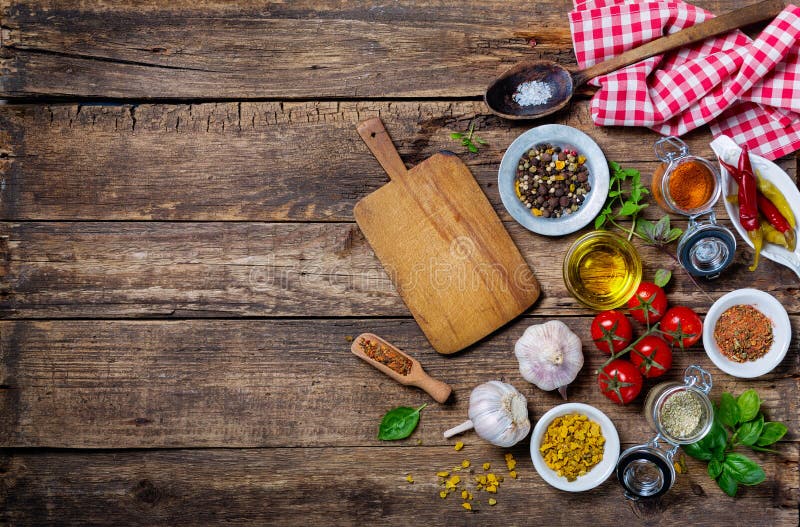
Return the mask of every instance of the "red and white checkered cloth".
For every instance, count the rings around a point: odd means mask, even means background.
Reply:
[[[591,112],[594,122],[599,125],[646,126],[664,135],[681,135],[708,122],[714,136],[727,135],[739,144],[747,143],[752,151],[772,160],[800,149],[800,8],[790,5],[753,41],[739,30],[664,54],[594,79],[591,84],[602,87],[591,100]],[[574,0],[574,9],[569,16],[575,53],[580,67],[585,68],[666,34],[670,34],[714,16],[709,12],[678,0],[669,0],[628,3],[624,0]]]

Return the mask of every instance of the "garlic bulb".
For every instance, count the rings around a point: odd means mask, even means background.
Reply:
[[[452,436],[474,428],[480,437],[497,446],[510,447],[526,437],[530,430],[526,398],[511,385],[498,381],[490,381],[475,388],[470,395],[469,420],[445,432],[443,437],[448,438]]]
[[[558,389],[563,398],[566,399],[566,386],[575,379],[584,362],[581,341],[563,322],[554,320],[541,324],[528,327],[515,346],[515,354],[519,362],[520,371],[523,377],[541,389],[547,391]]]

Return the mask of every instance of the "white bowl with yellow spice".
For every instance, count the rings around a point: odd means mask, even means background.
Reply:
[[[531,440],[531,456],[534,466],[541,477],[550,485],[561,490],[572,492],[579,492],[589,490],[601,484],[614,472],[620,451],[619,437],[612,421],[601,411],[589,405],[578,403],[567,403],[552,408],[541,417],[534,429]]]

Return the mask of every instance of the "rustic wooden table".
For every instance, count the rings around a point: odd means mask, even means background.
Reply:
[[[390,2],[307,0],[274,3],[179,0],[119,6],[100,1],[4,0],[2,4],[1,96],[12,103],[0,108],[0,405],[0,524],[7,525],[289,525],[532,524],[654,524],[797,525],[798,515],[798,380],[800,305],[797,276],[769,261],[749,273],[750,250],[740,249],[733,269],[704,287],[712,298],[748,285],[774,294],[790,312],[795,335],[787,357],[772,373],[751,381],[731,378],[713,367],[700,347],[676,355],[671,380],[693,362],[715,374],[714,395],[756,387],[770,419],[785,421],[791,430],[774,455],[754,455],[766,470],[767,482],[726,498],[695,460],[661,503],[637,508],[625,499],[613,480],[588,493],[570,496],[546,485],[531,467],[527,442],[510,450],[518,461],[519,479],[505,479],[494,505],[469,514],[454,497],[440,500],[435,472],[469,459],[504,472],[503,451],[467,434],[461,453],[440,433],[465,418],[471,388],[493,378],[513,383],[527,396],[534,419],[559,402],[558,394],[541,392],[521,378],[511,348],[527,325],[561,318],[582,337],[588,363],[571,389],[571,399],[596,405],[615,421],[624,447],[649,438],[640,402],[618,408],[600,395],[591,372],[601,362],[587,336],[591,312],[572,300],[561,279],[561,256],[577,235],[548,239],[523,230],[504,212],[494,181],[505,146],[531,125],[491,117],[479,96],[491,78],[521,58],[546,57],[574,65],[566,17],[571,2],[514,0]],[[353,221],[353,204],[388,180],[354,130],[359,120],[382,116],[406,163],[412,166],[441,149],[455,150],[470,168],[540,280],[544,295],[522,318],[456,357],[433,352]],[[372,330],[416,355],[431,374],[453,385],[456,397],[444,406],[433,403],[423,392],[397,385],[350,354],[347,337]],[[651,174],[655,134],[645,130],[595,128],[585,98],[551,120],[583,129],[598,142],[609,158]],[[430,403],[411,439],[386,444],[376,440],[376,425],[387,408]],[[668,289],[672,301],[706,312],[710,302],[678,271]],[[489,145],[470,155],[448,136],[472,124]],[[641,247],[647,277],[669,262],[656,251]],[[704,129],[686,137],[695,154],[712,156]],[[698,4],[719,13],[741,6],[744,0],[701,0]],[[791,155],[778,163],[795,178],[799,160]]]

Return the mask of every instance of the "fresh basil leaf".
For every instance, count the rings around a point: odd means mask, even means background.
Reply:
[[[760,436],[764,425],[764,416],[760,412],[758,418],[754,420],[746,422],[740,425],[735,434],[736,441],[741,444],[750,446],[756,443]]]
[[[472,153],[476,153],[478,152],[478,148],[475,145],[471,143],[470,142],[467,146],[469,151]]]
[[[609,165],[614,173],[615,177],[616,175],[616,173],[620,171],[621,167],[619,164],[613,161],[609,161]]]
[[[683,446],[684,451],[689,455],[698,459],[707,461],[714,458],[720,461],[724,458],[724,449],[727,443],[727,431],[715,418],[708,434],[699,441],[693,444]]]
[[[463,134],[458,132],[454,132],[450,134],[450,137],[453,139],[461,139],[463,136]]]
[[[729,468],[725,465],[717,480],[719,486],[728,496],[735,497],[736,493],[738,489],[738,485],[736,481],[733,477],[731,473]]]
[[[721,396],[719,407],[717,414],[719,417],[723,424],[732,428],[739,422],[740,414],[738,405],[732,394],[724,391]]]
[[[638,203],[641,199],[642,195],[642,190],[644,190],[640,187],[632,187],[630,195],[632,200]]]
[[[739,396],[736,401],[739,408],[739,422],[746,422],[752,420],[757,416],[761,403],[761,402],[757,393],[754,389],[748,389]]]
[[[397,440],[406,438],[414,431],[418,424],[420,417],[420,411],[427,406],[424,404],[420,407],[415,409],[408,407],[398,407],[389,411],[384,415],[380,424],[378,436],[378,440]]]
[[[762,429],[761,434],[755,443],[758,446],[765,446],[773,444],[778,441],[787,433],[788,429],[783,423],[777,422],[766,422]]]
[[[766,476],[762,468],[756,463],[743,454],[735,453],[729,453],[726,458],[724,463],[726,468],[730,469],[730,474],[736,482],[746,485],[755,485],[764,481]]]
[[[701,442],[703,441],[691,444],[683,445],[683,449],[686,454],[694,458],[699,460],[706,461],[712,460],[712,454],[711,450],[706,447],[706,445],[702,445]]]
[[[665,269],[661,268],[656,271],[654,279],[654,283],[658,286],[662,288],[667,285],[670,280],[672,275],[672,271]]]
[[[712,459],[709,463],[707,469],[709,475],[712,479],[716,479],[719,476],[723,469],[723,465],[721,462]]]

